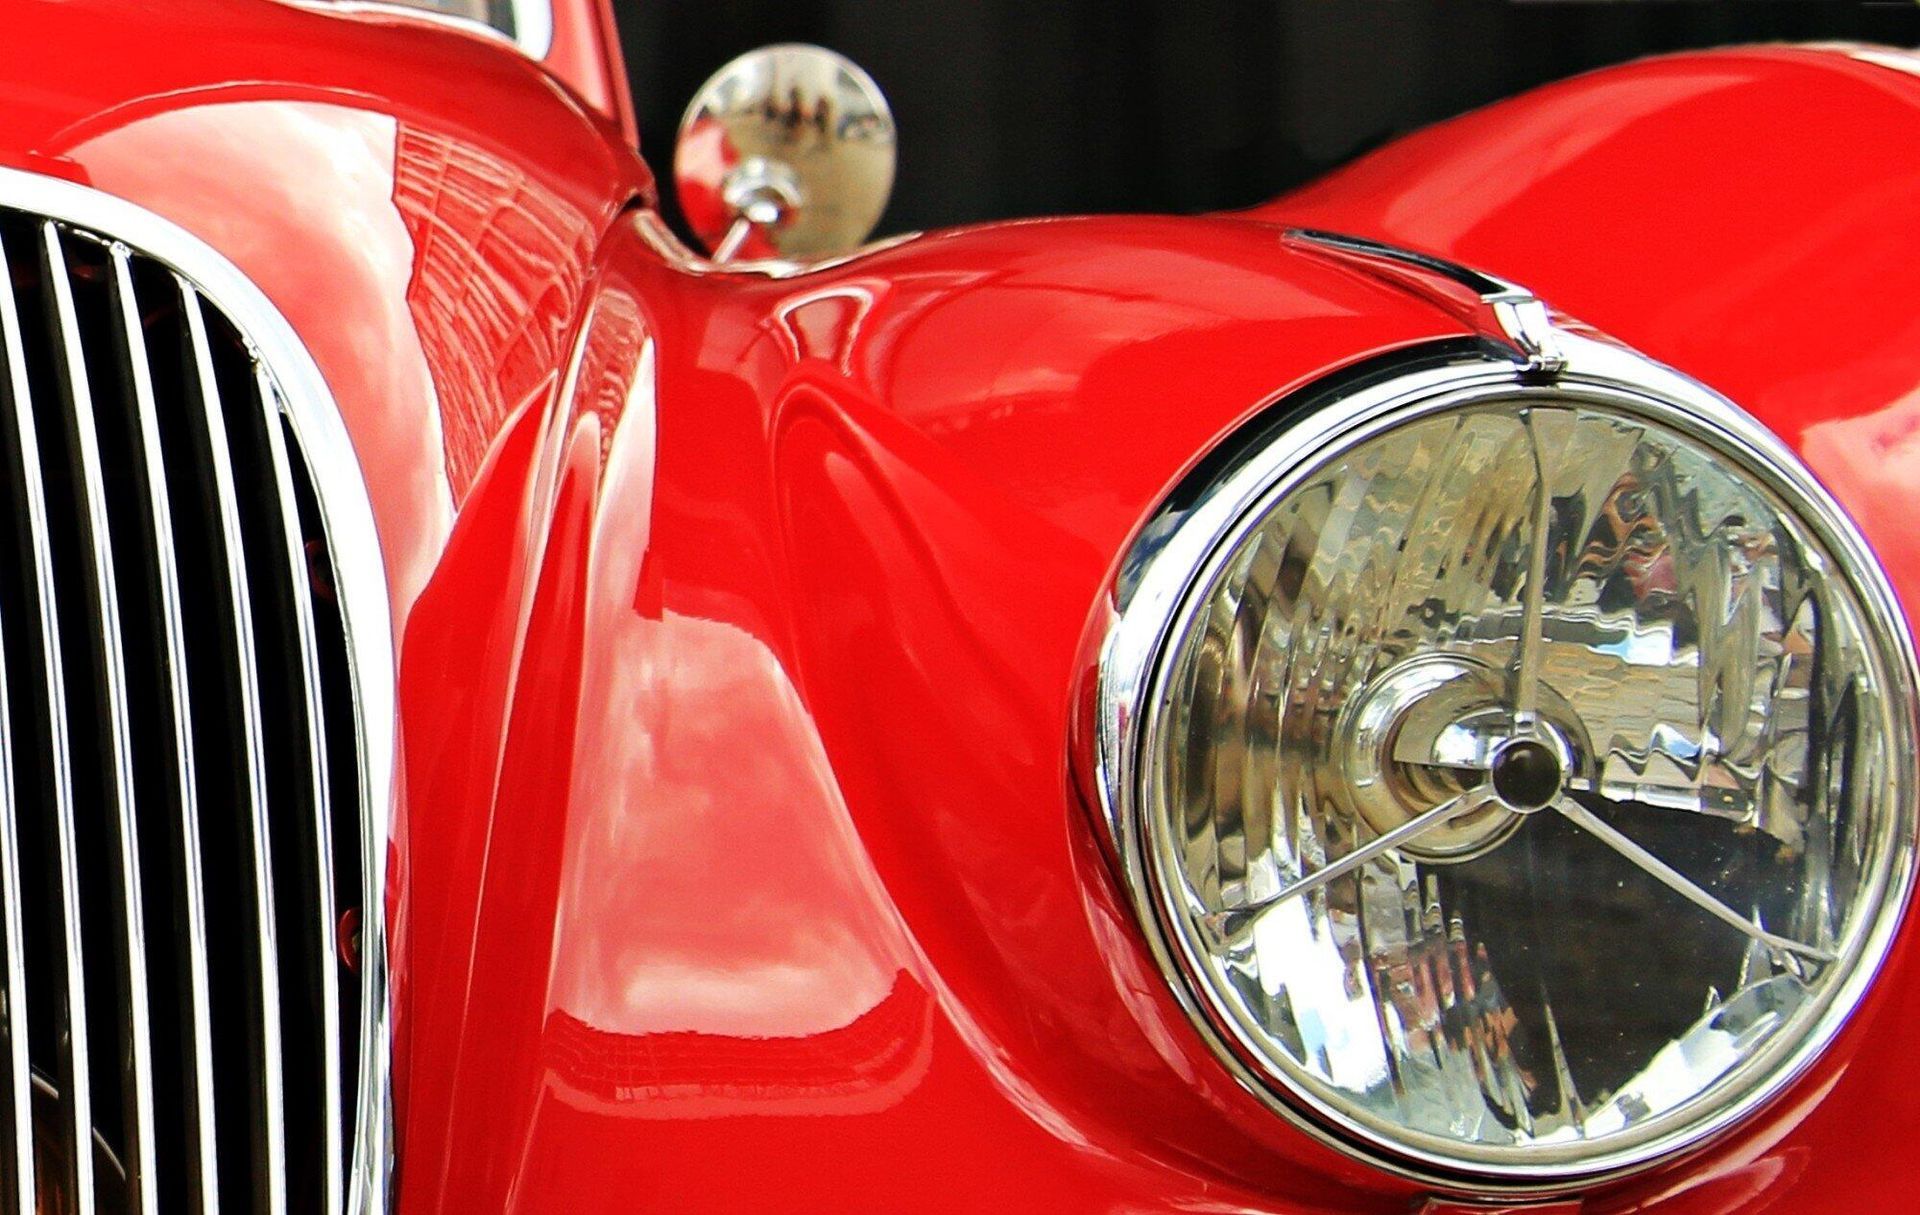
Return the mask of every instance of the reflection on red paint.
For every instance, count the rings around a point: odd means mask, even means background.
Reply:
[[[553,1096],[578,1110],[655,1120],[778,1115],[869,1114],[897,1105],[925,1073],[930,1055],[930,1005],[923,989],[901,973],[886,996],[847,1025],[801,1036],[732,1036],[686,1030],[638,1034],[603,1031],[558,1010],[548,1022],[543,1041]]]
[[[414,241],[413,272],[405,295],[423,348],[436,371],[435,382],[448,429],[444,439],[447,474],[455,499],[464,497],[508,410],[544,384],[564,362],[567,329],[580,303],[593,250],[593,233],[578,210],[516,165],[468,143],[403,122],[394,143],[393,202]]]

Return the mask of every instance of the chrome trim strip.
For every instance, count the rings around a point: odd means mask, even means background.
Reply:
[[[1282,240],[1348,258],[1384,262],[1439,277],[1473,292],[1489,313],[1493,328],[1515,352],[1523,366],[1535,373],[1553,373],[1565,365],[1554,327],[1543,302],[1525,287],[1440,257],[1360,237],[1314,229],[1293,228],[1283,233]]]
[[[192,362],[212,473],[227,582],[226,590],[234,621],[236,670],[239,681],[244,770],[252,829],[255,904],[261,1010],[261,1092],[264,1122],[266,1201],[270,1215],[284,1215],[286,1207],[284,1094],[278,959],[261,702],[255,654],[256,638],[229,442],[204,317],[196,289],[183,279],[176,279],[190,338]]]
[[[148,352],[131,276],[130,250],[122,243],[112,246],[113,293],[131,375],[140,449],[147,472],[149,515],[158,574],[174,743],[176,790],[179,798],[182,863],[188,932],[186,944],[193,1099],[194,1140],[197,1160],[188,1173],[201,1215],[214,1215],[218,1210],[217,1148],[214,1129],[211,1024],[198,788],[191,730],[192,717],[176,546]]]
[[[1654,1166],[1731,1128],[1801,1078],[1846,1022],[1886,957],[1915,886],[1914,789],[1920,787],[1919,667],[1911,634],[1881,566],[1835,501],[1783,442],[1759,421],[1703,385],[1627,349],[1562,330],[1553,335],[1564,362],[1545,382],[1526,363],[1501,361],[1484,352],[1422,362],[1416,350],[1402,374],[1368,382],[1295,421],[1183,505],[1163,505],[1140,530],[1112,588],[1112,608],[1100,644],[1091,726],[1077,751],[1118,858],[1121,876],[1153,955],[1190,1021],[1236,1080],[1289,1122],[1327,1145],[1388,1171],[1455,1195],[1554,1195]],[[1409,414],[1496,397],[1559,392],[1654,414],[1769,473],[1808,508],[1808,519],[1850,575],[1891,666],[1906,676],[1906,689],[1888,689],[1905,739],[1894,739],[1891,787],[1906,792],[1906,813],[1889,815],[1886,881],[1861,897],[1881,913],[1861,939],[1858,960],[1805,1037],[1783,1045],[1770,1074],[1721,1108],[1657,1138],[1572,1164],[1488,1165],[1426,1152],[1375,1133],[1266,1068],[1213,1006],[1162,920],[1162,884],[1154,875],[1136,799],[1144,776],[1137,763],[1154,711],[1158,676],[1194,594],[1231,553],[1238,527],[1284,493],[1320,451],[1390,426]]]
[[[533,58],[542,60],[551,52],[555,28],[552,0],[510,0],[515,19],[514,40]]]
[[[128,1044],[125,1084],[132,1141],[128,1174],[142,1215],[156,1214],[156,1157],[153,1132],[151,1034],[138,842],[133,813],[133,778],[121,620],[111,533],[92,394],[66,257],[57,223],[49,219],[41,227],[43,257],[56,313],[59,347],[69,395],[68,415],[75,435],[94,595],[99,616],[99,640],[106,704],[105,734],[111,758],[109,777],[117,827],[123,913]]]
[[[490,37],[513,46],[534,60],[541,61],[551,52],[555,25],[551,0],[508,0],[514,19],[514,31],[510,34],[485,21],[410,5],[401,0],[282,0],[294,6],[336,14],[369,14],[401,17]]]
[[[1511,282],[1438,256],[1357,236],[1317,229],[1291,228],[1283,232],[1283,241],[1307,244],[1360,257],[1392,262],[1419,269],[1449,280],[1484,298],[1519,296],[1533,298],[1532,292]]]
[[[255,380],[282,519],[287,571],[294,608],[305,694],[304,705],[314,828],[318,913],[316,926],[321,989],[323,1071],[322,1135],[323,1139],[322,1210],[339,1211],[343,1167],[341,1027],[334,881],[330,792],[323,737],[325,722],[320,697],[322,684],[312,607],[307,557],[299,523],[291,462],[283,436],[279,395],[265,366],[255,361]]]
[[[46,689],[58,845],[63,933],[67,1043],[65,1072],[57,1077],[64,1087],[59,1098],[68,1111],[77,1188],[77,1215],[93,1215],[92,1121],[84,971],[80,931],[73,795],[62,655],[49,540],[45,483],[33,406],[26,381],[22,328],[15,293],[0,289],[0,334],[14,378],[14,418],[27,502]],[[10,282],[11,264],[4,246],[0,244],[0,282]]]

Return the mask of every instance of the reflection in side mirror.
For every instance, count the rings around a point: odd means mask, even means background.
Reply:
[[[861,244],[877,224],[891,191],[895,166],[895,126],[887,103],[870,76],[844,57],[813,45],[787,44],[753,50],[727,64],[703,86],[682,120],[675,155],[675,185],[690,228],[720,262],[741,258],[813,259],[845,253]]]

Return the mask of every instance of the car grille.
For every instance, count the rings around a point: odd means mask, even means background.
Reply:
[[[330,535],[331,501],[302,442],[290,394],[242,321],[172,262],[74,221],[72,208],[8,206],[33,179],[0,176],[0,684],[0,953],[0,1129],[0,1212],[344,1211],[380,1207],[385,1070],[374,832],[361,679]],[[81,188],[53,182],[39,188],[76,199],[212,258],[178,229]]]

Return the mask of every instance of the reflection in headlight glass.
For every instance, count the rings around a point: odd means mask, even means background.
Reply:
[[[1145,837],[1172,932],[1211,1006],[1266,1070],[1352,1126],[1470,1163],[1511,1164],[1558,1144],[1574,1159],[1683,1127],[1765,1080],[1834,998],[1879,911],[1894,847],[1892,763],[1907,675],[1880,647],[1868,610],[1821,535],[1785,497],[1693,434],[1623,409],[1544,395],[1414,418],[1323,458],[1242,531],[1189,612],[1164,666],[1146,746]],[[1341,860],[1444,804],[1453,812],[1343,873]]]

